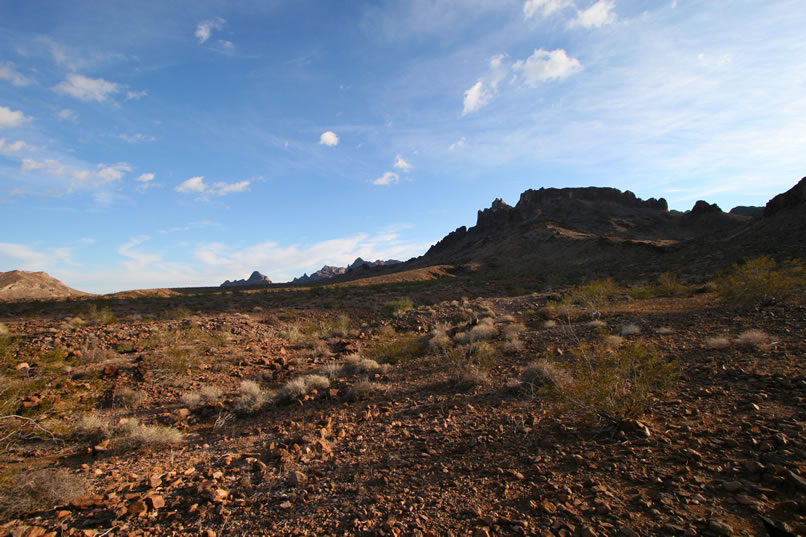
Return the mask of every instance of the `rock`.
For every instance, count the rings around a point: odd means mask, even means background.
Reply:
[[[591,528],[586,526],[582,526],[582,527],[578,529],[577,534],[580,537],[598,537],[598,533],[597,533]]]
[[[626,537],[639,537],[639,534],[629,527],[627,526],[622,526],[619,531],[621,535],[622,535]]]
[[[30,365],[29,364],[25,362],[21,362],[16,365],[15,369],[19,371],[22,370],[22,371],[26,371],[30,369]]]
[[[803,491],[806,491],[806,479],[798,475],[791,471],[787,471],[785,474],[786,478],[797,488]]]
[[[103,500],[102,496],[98,495],[87,495],[72,499],[70,502],[70,507],[80,510],[85,510],[90,508],[101,504]]]
[[[216,533],[215,531],[211,529],[207,529],[207,530],[202,531],[202,537],[216,537]]]
[[[219,286],[221,287],[245,286],[264,285],[268,285],[273,282],[266,276],[262,274],[258,271],[253,271],[249,278],[245,280],[241,279],[242,280],[231,281],[227,280]]]
[[[742,482],[738,481],[729,481],[724,483],[723,482],[723,487],[726,491],[731,492],[735,492],[743,488]]]
[[[224,502],[229,496],[229,491],[222,488],[218,488],[211,491],[210,496],[211,501],[218,503]]]
[[[159,495],[154,495],[146,497],[146,501],[152,510],[156,510],[161,508],[165,506],[165,501],[163,496]]]
[[[723,521],[719,519],[710,519],[708,523],[709,529],[720,535],[731,536],[735,533],[732,527]]]
[[[542,509],[548,514],[552,514],[556,512],[556,507],[552,502],[548,501],[544,501],[541,505]]]
[[[472,537],[490,537],[490,533],[488,528],[484,527],[478,527],[472,532]]]
[[[129,505],[127,509],[127,513],[131,516],[140,516],[147,512],[147,506],[145,502],[141,500],[137,500]]]
[[[303,484],[308,480],[307,476],[303,473],[298,471],[294,471],[289,474],[288,483],[292,486],[299,486]]]

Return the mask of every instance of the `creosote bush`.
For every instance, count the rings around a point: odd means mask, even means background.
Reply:
[[[382,311],[383,315],[388,316],[393,316],[398,315],[413,308],[414,306],[413,302],[409,297],[387,302],[383,304]]]
[[[689,294],[691,291],[690,287],[680,282],[674,274],[666,272],[659,275],[655,283],[644,283],[631,287],[628,291],[629,296],[636,299],[642,299],[656,297],[666,297],[683,296]]]
[[[748,306],[767,305],[785,300],[806,287],[806,268],[800,260],[794,259],[781,263],[770,257],[765,256],[747,260],[742,264],[737,264],[726,274],[716,279],[716,285],[717,293],[726,301],[734,304]]]
[[[617,348],[612,348],[604,342],[605,334],[593,342],[582,341],[570,351],[570,360],[558,364],[564,368],[573,380],[559,389],[555,386],[544,390],[545,394],[557,402],[561,410],[572,411],[588,419],[597,418],[615,422],[640,416],[650,408],[654,398],[661,395],[670,388],[678,372],[678,362],[664,359],[654,347],[640,342],[636,342]]]
[[[563,318],[569,320],[577,318],[584,313],[596,317],[600,315],[602,307],[623,291],[611,278],[603,280],[595,280],[588,283],[574,287],[559,301],[549,301],[543,309],[543,315],[549,319]]]

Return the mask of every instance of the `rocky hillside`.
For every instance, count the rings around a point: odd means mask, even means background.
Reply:
[[[670,211],[664,198],[643,200],[628,191],[623,192],[613,188],[544,188],[524,191],[514,208],[497,198],[489,209],[479,210],[476,225],[470,228],[460,227],[432,246],[424,256],[414,261],[413,265],[480,263],[491,268],[507,272],[538,273],[557,278],[582,276],[602,273],[626,277],[654,271],[706,271],[729,264],[747,255],[780,254],[782,247],[790,255],[806,256],[805,234],[803,225],[805,186],[802,180],[798,186],[770,201],[760,217],[751,216],[762,211],[749,207],[726,213],[715,204],[698,200],[689,212]]]
[[[45,300],[85,296],[89,294],[69,287],[44,272],[34,272],[13,270],[8,272],[0,272],[0,300],[4,301],[13,300]]]
[[[254,271],[247,280],[244,279],[232,281],[227,280],[220,285],[220,287],[247,286],[266,285],[273,283],[269,278],[258,271]]]

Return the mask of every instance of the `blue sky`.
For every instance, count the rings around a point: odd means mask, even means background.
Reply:
[[[725,211],[736,205],[761,205],[806,174],[806,41],[802,33],[806,10],[803,0],[427,0],[212,2],[0,1],[0,247],[0,270],[44,270],[74,287],[92,292],[171,286],[215,285],[259,270],[279,282],[326,265],[346,265],[356,257],[405,259],[424,253],[431,244],[460,225],[473,225],[476,212],[499,196],[512,205],[528,187],[613,186],[645,198],[665,196],[673,209],[687,210],[698,198],[718,203]]]

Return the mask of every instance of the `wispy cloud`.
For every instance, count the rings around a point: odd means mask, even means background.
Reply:
[[[250,184],[250,180],[245,180],[233,183],[217,182],[210,185],[204,182],[204,176],[195,176],[184,181],[175,188],[176,192],[187,193],[196,193],[201,195],[196,199],[206,199],[212,196],[222,196],[247,190]]]
[[[585,28],[597,28],[616,21],[616,15],[612,12],[616,4],[611,0],[599,0],[594,4],[585,10],[578,10],[576,18],[570,22],[570,26],[581,26]]]
[[[14,142],[7,142],[5,138],[0,138],[0,154],[10,155],[19,153],[25,151],[29,152],[36,150],[36,148],[25,142],[21,140],[18,140]]]
[[[24,115],[23,111],[16,110],[12,110],[9,108],[4,106],[0,106],[0,128],[7,127],[17,127],[30,120],[31,118]]]
[[[485,88],[484,80],[478,80],[473,86],[464,92],[463,108],[462,115],[466,115],[478,110],[489,102],[492,97],[491,92]]]
[[[128,90],[126,94],[126,100],[140,100],[148,95],[148,90],[142,90],[138,91]]]
[[[93,101],[102,102],[107,101],[113,95],[120,91],[120,86],[115,83],[107,81],[101,78],[95,79],[73,73],[67,74],[67,79],[53,87],[54,91],[71,96],[84,101]]]
[[[65,168],[63,164],[57,160],[53,159],[37,160],[29,158],[23,158],[21,165],[21,171],[25,172],[32,171],[41,171],[44,173],[51,175],[63,175],[65,172]]]
[[[400,178],[398,174],[390,171],[387,171],[380,177],[374,180],[372,184],[383,186],[387,186],[398,183]]]
[[[400,155],[397,155],[395,160],[394,167],[399,169],[404,172],[408,172],[414,167]]]
[[[68,109],[62,109],[56,114],[58,119],[64,121],[66,120],[75,121],[78,119],[78,115],[74,110]]]
[[[9,63],[6,63],[0,66],[0,80],[5,80],[18,87],[24,87],[33,83],[33,79],[30,78],[23,75],[16,70],[13,64]]]
[[[198,40],[201,45],[210,39],[213,30],[221,30],[226,20],[220,17],[216,17],[216,18],[200,22],[197,26],[194,35]]]
[[[8,267],[13,267],[18,270],[27,270],[40,271],[47,270],[59,264],[73,264],[71,257],[71,250],[68,248],[59,248],[35,249],[27,245],[16,243],[4,243],[0,242],[0,265]]]
[[[154,180],[156,174],[152,173],[143,173],[136,178],[137,181],[144,183],[146,183]]]
[[[535,49],[532,55],[525,60],[518,60],[512,65],[513,71],[521,75],[526,85],[533,88],[544,82],[562,80],[582,70],[582,64],[575,58],[569,57],[564,49],[549,51],[542,49]]]
[[[126,134],[122,134],[118,135],[118,138],[129,143],[153,142],[157,140],[153,135],[145,135],[141,133],[136,133],[132,135]]]
[[[571,0],[526,0],[523,6],[523,10],[524,18],[528,19],[539,15],[542,17],[547,17],[567,7],[574,5]]]

